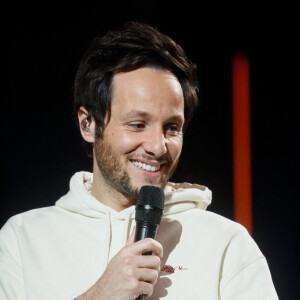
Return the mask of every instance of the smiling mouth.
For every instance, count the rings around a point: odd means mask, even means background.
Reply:
[[[148,164],[137,161],[131,161],[131,163],[137,167],[145,170],[151,172],[155,172],[159,170],[161,166],[160,165],[156,166],[155,166]]]

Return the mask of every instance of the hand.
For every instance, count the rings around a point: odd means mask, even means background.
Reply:
[[[134,237],[135,229],[133,231],[124,248],[123,248],[112,258],[103,274],[93,287],[84,294],[76,299],[81,300],[87,299],[98,300],[107,300],[111,299],[116,300],[133,300],[142,294],[149,296],[151,296],[158,277],[158,275],[160,268],[160,258],[162,257],[163,251],[161,244],[154,240],[149,238],[144,239],[134,243]],[[146,255],[142,257],[142,253],[149,252],[147,251],[152,251],[154,255],[150,256]]]

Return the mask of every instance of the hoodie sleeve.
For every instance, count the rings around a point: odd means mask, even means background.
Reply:
[[[15,233],[12,227],[8,221],[3,227],[0,232],[0,299],[16,299],[25,300],[26,298],[21,261],[18,244]]]
[[[242,300],[279,300],[274,286],[272,280],[269,268],[265,258],[254,241],[244,227],[240,226],[240,230],[233,237],[228,246],[224,255],[222,274],[220,289],[220,300],[231,300],[235,299]]]

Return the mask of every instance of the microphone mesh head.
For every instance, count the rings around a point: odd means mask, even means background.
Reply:
[[[154,186],[146,185],[141,187],[138,197],[137,204],[153,206],[163,210],[164,208],[164,190],[161,188]]]
[[[158,225],[160,224],[163,212],[164,206],[164,190],[161,188],[153,186],[142,186],[141,190],[140,190],[137,202],[136,209],[136,214],[135,216],[136,222],[140,222]]]

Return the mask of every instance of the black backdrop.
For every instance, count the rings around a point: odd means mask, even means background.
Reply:
[[[298,234],[298,214],[296,207],[296,188],[298,181],[296,122],[296,103],[299,99],[299,93],[293,89],[297,83],[295,79],[297,54],[295,47],[297,38],[292,8],[252,6],[246,4],[242,7],[194,5],[188,1],[169,3],[134,1],[103,3],[94,1],[74,2],[69,5],[42,3],[33,5],[14,2],[8,7],[3,8],[3,13],[6,17],[3,25],[4,33],[2,37],[4,82],[1,103],[1,176],[0,227],[12,215],[34,208],[51,205],[62,195],[67,192],[69,179],[74,172],[82,170],[91,170],[91,161],[83,154],[80,137],[72,114],[72,85],[77,66],[83,51],[94,36],[103,34],[109,29],[117,28],[126,21],[133,20],[149,23],[169,35],[184,47],[188,55],[198,66],[201,105],[185,136],[183,154],[173,181],[188,181],[207,185],[213,192],[213,203],[208,209],[233,220],[231,89],[231,60],[233,53],[242,52],[249,56],[251,79],[251,102],[253,209],[254,238],[267,258],[278,294],[281,299],[295,299],[299,297],[298,280],[298,259],[296,245]]]

